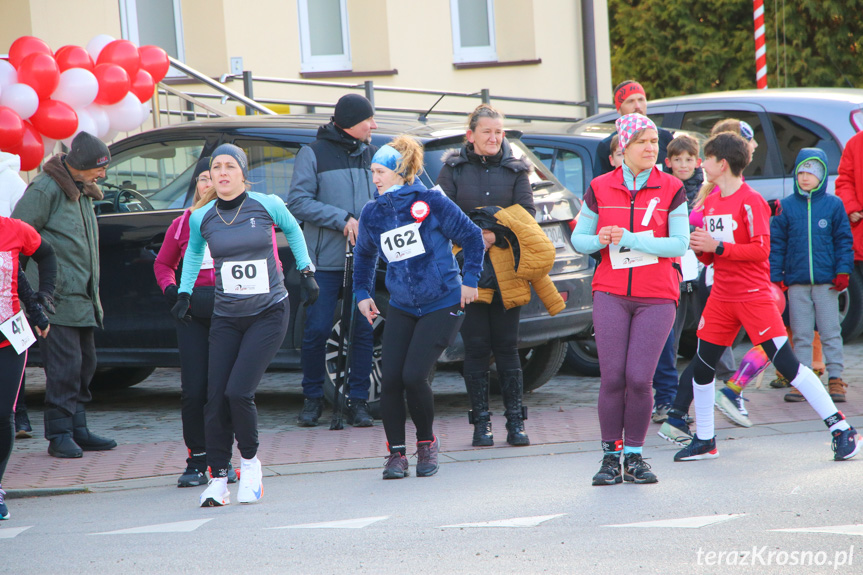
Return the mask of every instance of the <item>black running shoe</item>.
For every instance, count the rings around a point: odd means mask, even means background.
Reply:
[[[435,474],[439,470],[438,458],[440,443],[436,435],[433,440],[429,440],[417,442],[417,454],[416,473],[418,477],[427,477]]]
[[[632,482],[638,484],[657,483],[658,479],[651,469],[650,465],[644,461],[641,454],[637,453],[629,453],[624,456],[623,475],[623,480],[627,482]]]
[[[858,432],[852,427],[846,430],[837,430],[831,433],[833,434],[832,446],[834,453],[834,460],[838,461],[850,459],[857,454],[861,446],[858,440]]]
[[[200,469],[194,465],[187,465],[185,470],[178,480],[178,487],[182,488],[187,487],[191,487],[204,485],[208,483],[208,478],[205,470]]]
[[[318,421],[323,411],[324,398],[305,398],[303,408],[298,417],[298,425],[302,427],[313,427],[318,425]]]
[[[709,440],[698,439],[697,434],[692,440],[689,445],[675,454],[674,461],[691,461],[707,459],[713,459],[719,456],[716,444],[715,436]]]
[[[374,425],[374,420],[371,414],[367,401],[362,399],[349,398],[346,403],[346,408],[348,416],[348,422],[355,427],[370,427]]]
[[[408,462],[405,454],[398,452],[391,452],[386,459],[385,466],[383,472],[383,479],[399,479],[410,475]]]
[[[592,485],[597,486],[618,484],[622,482],[621,472],[620,455],[617,453],[606,453],[603,458],[600,469],[593,477],[592,481]]]

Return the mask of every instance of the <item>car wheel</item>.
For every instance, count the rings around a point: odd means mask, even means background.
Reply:
[[[104,391],[116,389],[124,389],[135,385],[145,380],[155,371],[155,367],[113,368],[115,367],[99,367],[96,371],[91,381],[90,388],[97,391]]]
[[[566,347],[565,362],[568,367],[585,376],[596,377],[600,377],[600,370],[595,338],[584,338],[568,341]]]
[[[556,339],[535,347],[519,350],[523,374],[523,388],[525,392],[534,390],[542,386],[557,374],[565,359],[567,346],[565,342],[560,339]],[[500,387],[496,368],[493,364],[490,368],[490,389],[493,393],[500,394]]]
[[[839,310],[843,340],[847,342],[856,338],[863,333],[863,276],[858,268],[851,274],[848,289],[839,294]]]
[[[373,328],[374,343],[373,350],[373,366],[371,374],[371,383],[368,402],[371,413],[376,419],[380,419],[380,398],[382,373],[381,369],[382,345],[382,337],[384,325],[383,317],[379,316],[375,321]],[[323,387],[325,397],[333,406],[336,395],[336,384],[338,346],[342,325],[340,314],[341,302],[337,307],[338,315],[326,344],[326,354],[325,358],[326,370],[326,375]],[[344,397],[343,390],[339,389],[339,396]],[[361,322],[366,320],[361,317],[357,317]]]

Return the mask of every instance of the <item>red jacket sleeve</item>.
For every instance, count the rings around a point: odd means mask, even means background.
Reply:
[[[847,144],[841,158],[838,170],[838,176],[835,182],[835,194],[842,200],[847,214],[863,211],[863,201],[860,196],[863,195],[863,190],[857,190],[855,177],[856,161],[863,161],[863,156],[858,160],[855,157],[856,148],[863,144],[863,132],[851,138]]]
[[[752,238],[749,244],[724,244],[724,250],[722,255],[717,257],[727,258],[731,260],[744,261],[765,261],[769,259],[770,250],[769,241],[769,236],[759,235]]]

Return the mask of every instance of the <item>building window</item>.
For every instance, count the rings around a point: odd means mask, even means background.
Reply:
[[[450,0],[453,34],[453,45],[454,63],[497,61],[497,57],[494,26],[493,0]]]
[[[180,0],[120,0],[120,12],[122,37],[140,46],[147,45],[155,45],[161,47],[172,57],[180,61],[185,60],[182,22]],[[168,72],[168,76],[181,74],[172,68]]]
[[[299,32],[301,48],[301,71],[308,72],[351,70],[352,64],[350,54],[346,0],[298,0],[299,16]]]

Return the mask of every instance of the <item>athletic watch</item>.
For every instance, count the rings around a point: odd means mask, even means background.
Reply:
[[[314,264],[310,264],[309,266],[300,271],[301,275],[305,276],[306,277],[310,277],[308,276],[314,277],[315,268]]]
[[[715,254],[718,255],[722,255],[724,252],[724,243],[720,240],[715,250]]]

